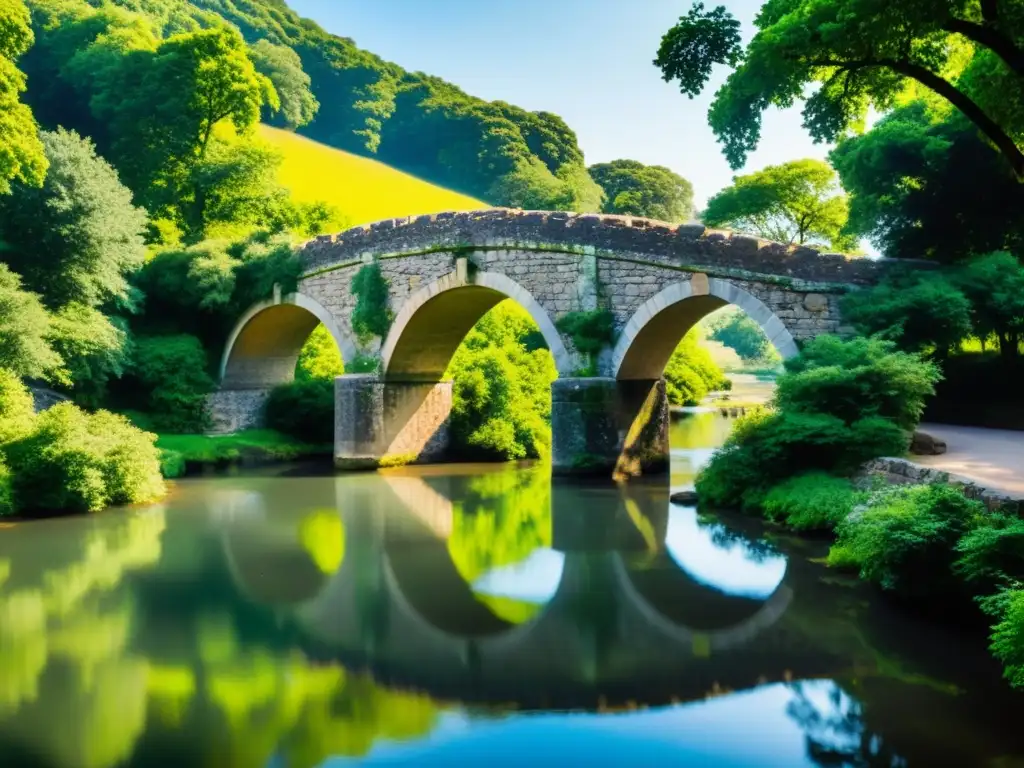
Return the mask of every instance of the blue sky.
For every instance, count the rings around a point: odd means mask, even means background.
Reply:
[[[730,182],[733,176],[707,123],[706,112],[715,89],[728,72],[722,68],[702,96],[692,101],[678,92],[676,85],[664,83],[652,63],[662,35],[689,9],[692,0],[490,0],[289,0],[289,5],[333,33],[352,38],[360,46],[408,69],[427,72],[455,83],[469,93],[490,100],[504,100],[530,110],[546,110],[561,115],[576,132],[588,164],[622,158],[667,166],[692,182],[698,205]],[[761,148],[749,157],[744,173],[801,156],[824,158],[829,147],[814,144],[801,125],[799,108],[766,114]],[[745,37],[752,35],[752,20],[763,0],[709,0],[708,5],[724,3],[742,23]]]

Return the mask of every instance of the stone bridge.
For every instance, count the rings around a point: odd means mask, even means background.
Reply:
[[[876,282],[888,264],[775,243],[695,225],[678,226],[632,217],[498,209],[388,220],[311,241],[301,251],[303,274],[296,293],[276,296],[251,308],[239,321],[228,340],[221,364],[221,390],[211,399],[218,432],[258,425],[263,402],[272,387],[291,380],[301,346],[320,322],[335,338],[347,368],[375,366],[376,373],[343,375],[336,380],[335,460],[339,468],[371,467],[391,461],[433,462],[443,459],[448,446],[447,423],[453,388],[443,377],[452,355],[475,322],[502,300],[513,299],[532,316],[554,358],[559,377],[553,386],[553,462],[556,473],[613,472],[626,476],[663,470],[667,465],[667,402],[661,377],[671,353],[686,332],[709,312],[731,303],[745,310],[761,327],[784,358],[797,353],[799,343],[822,333],[845,333],[837,300],[846,291]],[[385,338],[358,338],[351,325],[357,299],[351,288],[356,273],[376,261],[387,283],[393,321]],[[557,323],[571,312],[610,311],[615,336],[593,361],[584,359]]]

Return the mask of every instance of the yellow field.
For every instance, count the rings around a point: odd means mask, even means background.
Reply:
[[[340,210],[348,225],[353,226],[394,217],[454,210],[472,210],[490,207],[486,203],[432,184],[397,170],[380,162],[335,149],[295,134],[266,126],[260,126],[260,135],[283,151],[284,158],[279,177],[280,182],[290,189],[296,199],[303,202],[324,201]]]

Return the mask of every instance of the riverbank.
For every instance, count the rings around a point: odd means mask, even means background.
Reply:
[[[329,458],[334,448],[328,444],[307,443],[271,429],[260,429],[219,436],[195,435],[160,435],[156,444],[161,453],[161,470],[165,478],[171,479],[239,466],[252,467],[271,463]]]

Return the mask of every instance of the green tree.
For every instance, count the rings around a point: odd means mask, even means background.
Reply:
[[[526,341],[537,328],[526,311],[511,302],[503,302],[484,316],[467,336],[449,365],[447,375],[455,380],[452,414],[453,437],[459,447],[469,455],[479,456],[481,451],[493,457],[505,460],[544,457],[550,451],[550,385],[557,376],[552,356],[546,349],[528,349]]]
[[[268,78],[272,83],[280,99],[280,108],[277,112],[286,127],[293,129],[309,124],[314,118],[320,106],[310,89],[311,77],[303,70],[300,56],[289,47],[275,44],[264,38],[256,42],[250,49],[250,54],[257,71]]]
[[[895,275],[875,286],[851,292],[841,299],[843,318],[864,335],[876,335],[895,341],[904,351],[932,353],[943,359],[972,333],[971,305],[963,291],[944,274],[922,274],[911,272],[904,275]]]
[[[731,308],[709,321],[710,338],[734,350],[740,358],[746,361],[766,360],[772,357],[773,347],[761,327],[748,314],[737,308]]]
[[[53,310],[74,301],[92,307],[112,301],[130,304],[131,294],[127,277],[142,265],[147,255],[142,235],[146,223],[146,213],[133,205],[131,191],[122,184],[113,168],[96,154],[92,141],[62,129],[41,135],[50,167],[42,187],[20,184],[15,194],[0,199],[0,238],[4,261],[21,276],[27,288],[41,295],[45,304]]]
[[[848,217],[847,201],[838,185],[836,174],[828,164],[818,160],[806,159],[769,167],[754,173],[734,178],[734,183],[711,198],[702,216],[703,222],[712,227],[730,227],[783,243],[820,244],[842,249],[853,245],[841,234]]]
[[[0,370],[10,371],[20,376],[44,377],[61,365],[60,358],[49,343],[50,319],[38,296],[22,290],[20,278],[4,264],[0,262]]]
[[[682,222],[691,219],[694,213],[693,188],[689,181],[662,166],[647,166],[634,160],[616,160],[609,163],[596,164],[589,168],[590,175],[604,189],[606,200],[601,210],[606,213],[641,216],[671,222]]]
[[[849,196],[850,215],[846,228],[851,235],[869,239],[886,257],[925,258],[948,263],[1001,249],[1016,250],[1024,246],[1024,189],[998,154],[993,152],[970,122],[957,113],[938,117],[925,101],[918,100],[884,115],[868,132],[842,140],[829,156]]]
[[[730,388],[731,384],[722,371],[714,361],[709,352],[699,344],[703,336],[700,327],[694,327],[686,334],[669,359],[664,374],[669,402],[674,405],[697,406],[710,392]]]
[[[1016,359],[1019,355],[1020,346],[1024,338],[1024,265],[1014,256],[1005,252],[999,252],[973,259],[961,269],[958,281],[971,303],[974,322],[975,334],[982,339],[994,334],[999,342],[1000,353],[1006,359]]]
[[[1013,137],[1020,127],[999,122],[1020,100],[1024,55],[1021,43],[1024,21],[1019,0],[918,0],[909,3],[886,0],[768,0],[754,21],[758,30],[744,50],[737,21],[721,6],[709,11],[699,2],[663,37],[655,63],[666,81],[679,80],[680,90],[692,98],[704,88],[716,63],[735,67],[715,96],[708,119],[733,169],[739,169],[760,140],[762,115],[770,106],[786,108],[802,98],[804,125],[817,141],[833,141],[848,131],[862,128],[869,106],[889,110],[911,82],[935,93],[958,109],[998,148],[1018,178],[1024,178],[1024,156]],[[959,52],[948,42],[953,34],[969,40],[982,53],[973,80],[987,82],[989,93],[971,88],[970,76],[961,83],[949,67]],[[803,95],[811,84],[820,85],[808,96]]]
[[[29,12],[22,0],[0,0],[0,194],[10,193],[10,182],[15,181],[31,185],[40,185],[46,172],[46,159],[38,136],[36,123],[31,110],[19,100],[26,87],[25,76],[15,67],[15,62],[32,44],[34,37],[31,29]]]

